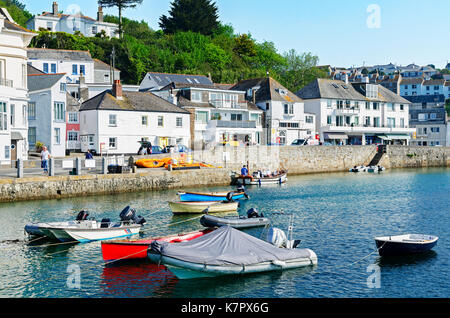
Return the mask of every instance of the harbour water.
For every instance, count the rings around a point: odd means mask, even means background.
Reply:
[[[186,232],[202,228],[198,219],[191,216],[173,216],[166,201],[177,199],[176,191],[155,192],[16,203],[0,205],[0,223],[2,227],[0,234],[0,297],[52,298],[145,297],[183,298],[187,297],[226,298],[311,298],[331,297],[336,298],[360,297],[365,298],[434,298],[449,297],[450,257],[450,168],[406,169],[387,171],[380,174],[359,174],[343,173],[310,175],[291,177],[286,185],[247,188],[251,199],[243,202],[239,211],[243,214],[250,208],[256,208],[272,220],[274,226],[287,231],[290,213],[294,215],[293,238],[302,240],[300,247],[313,249],[319,257],[319,263],[316,267],[277,272],[186,281],[179,281],[169,271],[145,261],[106,265],[101,256],[100,242],[70,245],[36,241],[30,245],[23,226],[30,222],[47,222],[74,219],[80,210],[89,210],[90,216],[99,219],[107,217],[117,221],[120,211],[129,204],[148,220],[142,236],[149,237]],[[385,259],[377,255],[373,238],[377,236],[402,234],[421,233],[439,236],[438,245],[429,253],[420,256]],[[227,187],[195,189],[195,190],[222,191]],[[252,230],[250,234],[260,236],[260,231]]]

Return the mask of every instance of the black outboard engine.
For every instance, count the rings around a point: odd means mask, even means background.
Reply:
[[[87,218],[89,215],[90,214],[86,211],[82,210],[82,212],[81,210],[77,216],[76,221],[83,221],[87,220]]]
[[[250,198],[246,192],[245,191],[245,187],[243,186],[239,186],[241,187],[238,187],[236,192],[238,193],[242,193],[242,192],[244,193],[244,197],[247,199],[249,199]]]
[[[102,219],[100,228],[109,228],[112,224],[110,219],[109,218],[105,218],[103,219]]]
[[[257,210],[253,208],[252,207],[249,211],[248,209],[247,216],[249,218],[256,218],[263,217],[262,213],[260,216]]]
[[[136,217],[136,212],[135,210],[130,208],[130,206],[127,206],[120,214],[120,219],[123,224],[129,224],[132,222],[142,225],[146,223],[146,220],[142,217],[140,216]]]
[[[233,197],[234,196],[233,192],[228,192],[226,196],[227,202],[234,202]]]

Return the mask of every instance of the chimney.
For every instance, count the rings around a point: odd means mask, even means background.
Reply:
[[[55,0],[55,2],[53,2],[52,9],[52,13],[53,15],[57,15],[59,11],[58,8],[58,4]]]
[[[103,18],[104,16],[103,15],[102,6],[100,6],[98,7],[97,20],[98,22],[102,22],[104,21]]]
[[[253,89],[252,92],[252,100],[253,104],[256,104],[256,89]]]
[[[115,80],[113,85],[112,88],[112,93],[115,98],[119,100],[121,100],[123,99],[122,94],[122,86],[120,80]]]
[[[345,73],[345,84],[349,84],[349,78],[348,73]]]

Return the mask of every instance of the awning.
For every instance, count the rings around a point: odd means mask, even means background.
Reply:
[[[340,133],[324,133],[324,139],[337,140],[348,140],[348,136],[346,134]]]
[[[20,132],[12,131],[11,134],[11,140],[24,140],[24,138]]]
[[[385,134],[383,135],[379,135],[379,139],[380,138],[384,140],[410,140],[411,138],[411,136],[407,134]]]

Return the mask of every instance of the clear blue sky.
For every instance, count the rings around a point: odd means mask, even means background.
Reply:
[[[406,65],[413,62],[420,65],[434,64],[439,68],[443,68],[450,59],[450,0],[444,0],[307,0],[216,0],[221,22],[232,25],[237,33],[250,33],[259,42],[266,40],[274,43],[281,54],[293,48],[298,52],[310,52],[318,56],[322,65],[327,64],[344,67],[393,63]],[[159,29],[158,23],[160,15],[167,14],[172,0],[144,0],[143,4],[134,9],[124,10],[124,16],[133,19],[146,21],[154,30]],[[96,17],[97,5],[96,0],[59,0],[59,9],[67,12],[71,5],[78,5],[84,15]],[[51,10],[53,0],[22,0],[28,10],[33,14]],[[366,12],[371,4],[377,5],[380,13],[377,19],[376,11]],[[103,10],[109,14],[118,14],[116,7]],[[367,26],[378,22],[377,28]]]

